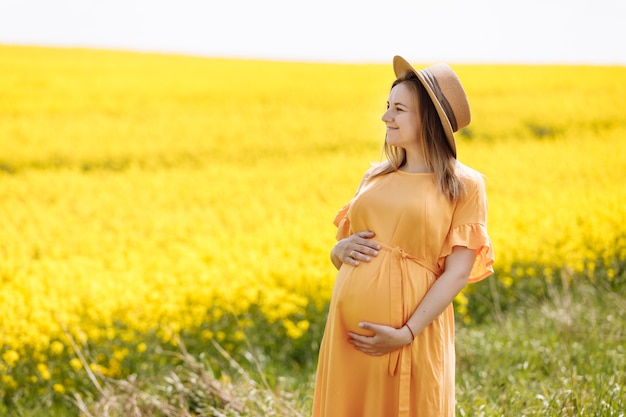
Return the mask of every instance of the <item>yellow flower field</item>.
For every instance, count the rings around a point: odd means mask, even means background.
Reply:
[[[93,369],[111,376],[127,375],[130,357],[140,357],[147,350],[148,334],[173,345],[182,332],[202,343],[214,338],[232,344],[262,332],[296,343],[308,334],[317,341],[335,273],[327,255],[334,241],[333,215],[352,195],[369,162],[380,160],[384,128],[380,121],[392,76],[391,65],[340,65],[224,60],[123,52],[0,46],[0,374],[2,395],[31,387],[54,396],[78,389],[72,377],[82,369],[66,336],[71,335],[81,347],[107,346],[91,358]],[[453,65],[464,82],[474,112],[471,126],[458,134],[460,160],[486,174],[490,209],[489,226],[496,250],[496,278],[502,288],[533,290],[541,282],[558,278],[603,280],[623,287],[626,261],[626,140],[626,67]],[[489,284],[479,282],[458,298],[459,314],[472,315],[472,293]]]

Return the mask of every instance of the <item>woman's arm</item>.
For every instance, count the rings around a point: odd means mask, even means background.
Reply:
[[[467,284],[476,256],[476,251],[463,247],[455,246],[445,262],[445,272],[435,282],[406,324],[407,324],[416,336],[420,333],[445,310],[458,294]]]
[[[398,329],[389,326],[364,322],[359,324],[361,328],[375,333],[371,336],[365,336],[350,332],[348,333],[350,342],[354,344],[357,349],[371,355],[381,355],[397,349],[413,341],[412,334],[417,335],[423,331],[429,324],[445,310],[467,283],[471,272],[476,255],[476,251],[465,247],[455,246],[451,254],[447,256],[445,264],[445,271],[434,283],[405,325]]]

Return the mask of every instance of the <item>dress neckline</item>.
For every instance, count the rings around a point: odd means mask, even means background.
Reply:
[[[402,175],[411,176],[431,176],[435,174],[434,172],[419,172],[413,173],[415,172],[408,172],[397,169],[399,170],[394,171]]]

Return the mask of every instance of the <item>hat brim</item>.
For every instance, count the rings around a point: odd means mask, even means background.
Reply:
[[[453,129],[451,124],[441,104],[436,97],[435,93],[428,84],[422,74],[416,70],[403,58],[399,56],[395,56],[393,60],[393,66],[396,77],[404,76],[406,73],[411,72],[415,74],[428,93],[433,103],[441,121],[443,129],[454,156],[456,159],[457,152]]]

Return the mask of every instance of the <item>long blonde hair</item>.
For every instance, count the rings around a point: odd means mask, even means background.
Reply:
[[[456,171],[457,161],[445,135],[442,123],[431,99],[420,81],[414,73],[410,72],[394,81],[391,88],[403,83],[409,87],[414,94],[418,103],[421,131],[420,142],[425,161],[428,169],[435,173],[439,189],[446,196],[453,201],[457,200],[463,191],[463,184]],[[390,145],[385,141],[383,150],[387,160],[376,166],[369,172],[368,179],[394,172],[406,163],[406,151],[402,148]]]

